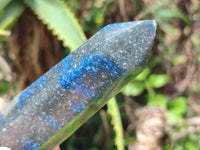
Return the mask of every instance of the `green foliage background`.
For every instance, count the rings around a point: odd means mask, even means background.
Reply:
[[[199,101],[200,99],[200,45],[200,3],[198,0],[189,1],[185,0],[176,1],[168,0],[155,1],[151,0],[140,1],[138,0],[134,1],[123,0],[119,1],[109,0],[86,0],[82,1],[74,0],[63,0],[59,1],[51,0],[5,0],[0,2],[0,37],[1,47],[18,19],[26,8],[29,7],[58,39],[62,41],[64,46],[69,48],[71,52],[88,38],[104,26],[110,23],[146,19],[155,19],[158,25],[157,35],[153,50],[151,61],[146,69],[133,81],[123,88],[121,92],[98,113],[93,117],[65,142],[61,145],[61,149],[65,150],[84,149],[96,150],[97,149],[120,149],[128,149],[129,145],[135,142],[137,137],[135,136],[137,119],[131,120],[129,116],[130,114],[126,111],[129,106],[133,106],[133,113],[130,115],[134,116],[134,112],[143,108],[145,106],[149,107],[156,106],[163,108],[166,112],[166,125],[170,128],[169,132],[163,141],[162,147],[166,150],[197,150],[200,148],[199,139],[200,123],[195,125],[187,120],[197,118],[200,113]],[[17,83],[7,78],[8,73],[4,71],[5,67],[0,64],[1,81],[0,84],[0,96],[9,95],[10,89],[16,93],[18,88]],[[180,138],[174,137],[175,133],[186,133],[186,135]],[[186,132],[192,127],[196,129],[194,132]],[[124,7],[124,3],[128,6],[130,7]],[[129,10],[133,8],[136,10]]]

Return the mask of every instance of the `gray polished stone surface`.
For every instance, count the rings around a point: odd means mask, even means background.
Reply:
[[[156,32],[156,23],[152,20],[147,20],[143,21],[139,21],[118,23],[109,25],[102,29],[72,53],[66,57],[17,96],[2,110],[0,112],[0,146],[7,146],[15,150],[32,150],[45,149],[49,150],[61,142],[69,136],[82,124],[97,111],[114,95],[120,90],[120,88],[134,78],[137,74],[141,72],[147,64],[150,56],[152,46]]]

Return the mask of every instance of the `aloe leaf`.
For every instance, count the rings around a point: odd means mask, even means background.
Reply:
[[[12,0],[11,3],[10,3],[6,6],[2,15],[2,17],[0,21],[0,31],[9,30],[10,30],[12,26],[13,26],[15,22],[22,13],[24,11],[25,7],[24,3],[20,0]],[[1,41],[3,37],[0,34],[0,41]]]
[[[12,0],[0,0],[0,11],[2,11],[11,1]]]
[[[86,38],[77,20],[70,11],[63,1],[53,0],[24,0],[27,5],[33,10],[36,15],[38,15],[38,18],[42,20],[44,24],[47,24],[48,28],[54,32],[52,33],[58,37],[58,39],[63,40],[64,46],[67,46],[72,50],[76,49],[79,46],[86,40]]]
[[[108,108],[108,112],[111,116],[113,127],[113,128],[115,131],[116,135],[115,140],[115,145],[116,143],[117,150],[124,150],[124,142],[123,129],[121,120],[120,113],[115,97],[114,96],[111,100],[110,98],[110,102],[109,100],[107,104]]]

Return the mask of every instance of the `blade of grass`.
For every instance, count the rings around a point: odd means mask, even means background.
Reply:
[[[116,134],[115,140],[115,144],[117,148],[117,150],[124,150],[124,141],[123,130],[122,123],[120,115],[120,113],[115,97],[114,97],[110,99],[110,102],[109,100],[107,104],[108,108],[108,113],[110,114],[113,126],[113,128]]]

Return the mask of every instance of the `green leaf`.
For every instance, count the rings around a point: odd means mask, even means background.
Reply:
[[[0,21],[0,31],[10,30],[11,28],[14,24],[18,18],[22,13],[24,11],[25,7],[24,3],[20,0],[12,0],[7,7],[5,7],[2,17]],[[0,41],[1,41],[3,37],[1,35],[0,37]]]
[[[10,29],[10,28],[18,18],[21,14],[25,8],[25,6],[23,2],[19,0],[13,0],[4,10],[4,12],[0,22],[0,28],[1,30]]]
[[[0,11],[2,11],[11,1],[12,0],[0,0]]]
[[[183,64],[187,61],[187,57],[184,55],[183,54],[179,54],[177,53],[172,60],[172,64],[174,65],[178,65]]]
[[[110,98],[110,102],[109,100],[107,104],[108,108],[108,112],[111,116],[112,124],[113,124],[113,128],[116,134],[115,141],[115,145],[116,143],[117,150],[124,150],[124,141],[123,130],[122,123],[120,115],[120,112],[115,98],[114,96],[111,100]]]
[[[150,74],[149,81],[151,83],[152,87],[156,88],[160,88],[164,86],[168,83],[170,79],[168,75],[166,74],[152,74],[151,76]]]
[[[175,150],[173,149],[172,149],[170,144],[166,144],[168,145],[164,145],[163,150]]]
[[[65,4],[63,1],[57,0],[24,0],[27,4],[38,16],[43,22],[43,23],[47,24],[48,28],[53,31],[53,34],[57,35],[58,39],[62,40],[65,46],[67,46],[72,50],[74,50],[83,43],[86,39],[86,38],[77,20],[74,16],[69,10],[69,9]]]
[[[95,17],[94,20],[98,29],[102,28],[104,21],[104,19],[105,17],[103,12],[99,12]]]
[[[167,112],[167,118],[171,121],[179,121],[183,119],[184,118],[180,115],[175,114],[172,112]]]
[[[184,97],[179,97],[173,100],[169,103],[168,114],[169,121],[170,120],[174,121],[181,120],[183,119],[183,115],[185,112],[187,107],[186,98]]]
[[[2,79],[0,83],[0,94],[4,94],[9,92],[9,82],[7,80],[3,79]]]
[[[168,111],[167,114],[167,118],[171,121],[179,121],[183,119],[183,116],[179,114],[175,114],[174,112]]]
[[[174,26],[173,26],[168,23],[163,23],[161,24],[160,25],[161,29],[166,33],[170,35],[174,35],[175,34],[175,30]]]
[[[144,71],[140,73],[135,79],[137,81],[144,81],[146,79],[150,72],[150,68],[148,67],[147,67],[143,70]]]
[[[167,108],[167,105],[168,101],[167,97],[161,94],[158,94],[152,97],[149,96],[148,101],[148,105],[153,106],[161,106],[163,108]]]
[[[200,37],[196,35],[192,35],[191,39],[192,43],[196,46],[196,45],[200,45]]]
[[[177,114],[181,114],[182,115],[186,110],[187,102],[185,97],[179,97],[173,100],[169,103],[169,111],[174,113]]]
[[[190,134],[186,137],[188,138],[185,140],[184,146],[185,144],[185,149],[188,150],[199,150],[199,146],[197,146],[199,143],[199,134]]]
[[[124,87],[121,91],[121,93],[122,93],[127,96],[138,96],[139,95],[144,91],[145,87],[143,82],[139,82],[133,81],[135,82],[131,82]]]
[[[160,18],[161,19],[177,18],[182,20],[186,23],[189,24],[190,22],[190,21],[187,15],[176,8],[171,8],[173,9],[157,9],[156,13],[156,17]]]

